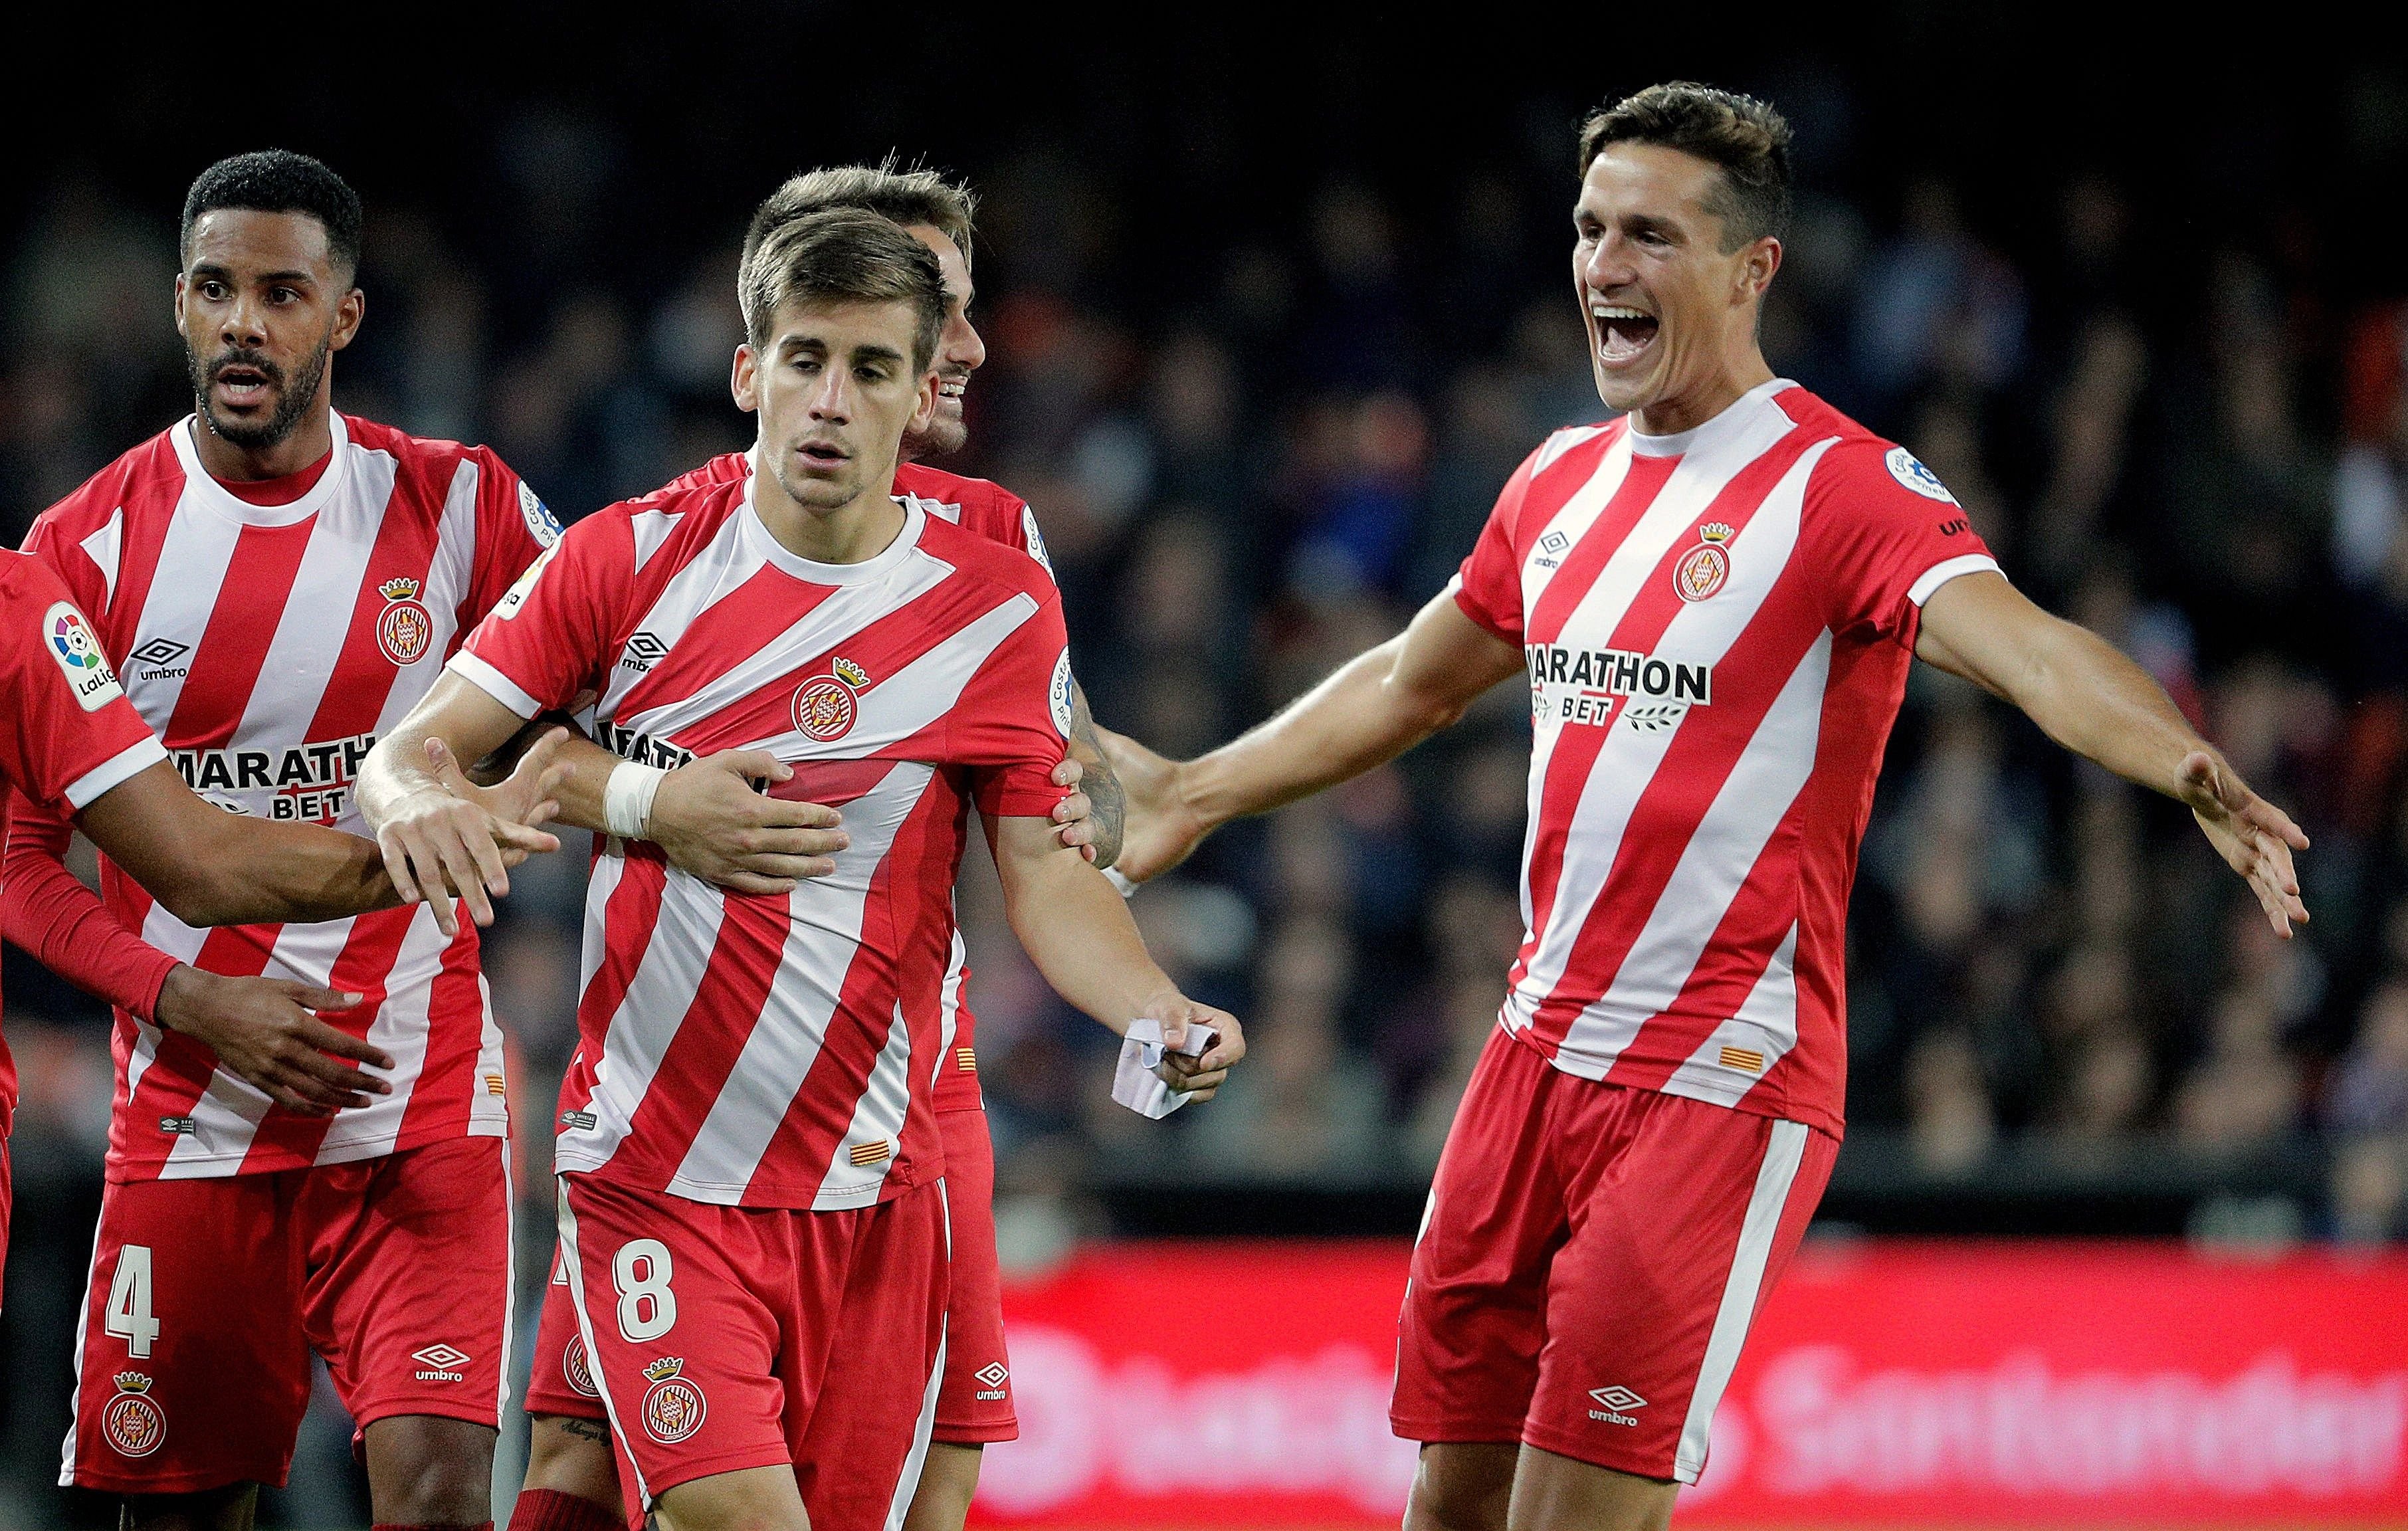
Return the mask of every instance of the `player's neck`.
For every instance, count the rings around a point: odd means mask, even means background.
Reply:
[[[1724,365],[1697,386],[1632,411],[1632,428],[1647,436],[1677,436],[1695,429],[1720,415],[1753,389],[1771,380],[1775,376],[1758,350],[1751,344],[1743,356],[1727,358]]]
[[[210,428],[205,412],[196,416],[190,430],[195,451],[206,472],[222,482],[247,482],[282,479],[303,472],[331,453],[333,442],[331,408],[322,399],[280,441],[259,448],[245,448],[226,440]]]
[[[799,558],[825,565],[861,564],[884,551],[903,530],[907,518],[902,508],[891,495],[891,474],[882,493],[864,492],[834,510],[816,510],[801,505],[789,496],[774,474],[755,474],[753,490],[754,510],[777,544]]]

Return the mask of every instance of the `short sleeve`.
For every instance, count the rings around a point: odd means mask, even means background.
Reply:
[[[1518,648],[1524,641],[1524,616],[1521,568],[1524,558],[1519,536],[1522,512],[1540,453],[1534,451],[1507,480],[1470,553],[1466,557],[1451,587],[1457,605],[1476,624]]]
[[[27,798],[75,812],[135,774],[168,757],[125,696],[94,629],[52,570],[36,560],[11,553],[0,574],[0,621],[8,631],[0,647],[0,685],[7,699],[6,723],[0,725],[0,770]]]
[[[1920,606],[1941,586],[1963,574],[1998,570],[1999,565],[1952,494],[1906,448],[1859,438],[1834,445],[1813,471],[1800,534],[1801,551],[1816,580],[1826,621],[1834,633],[1869,630],[1882,637],[1911,641]]]
[[[612,638],[633,592],[634,540],[624,517],[605,512],[580,522],[540,554],[496,602],[447,666],[525,719],[549,710],[574,710],[582,699],[599,691],[599,680],[613,652]]]
[[[503,599],[519,579],[562,535],[559,523],[543,501],[492,450],[480,447],[470,451],[480,472],[476,508],[476,540],[468,591],[461,613],[461,629],[472,629]]]
[[[949,720],[947,756],[974,769],[978,808],[990,817],[1045,817],[1065,795],[1050,776],[1065,756],[1072,722],[1072,677],[1060,598],[1048,584],[1038,598],[1038,609],[997,647],[968,685]]]

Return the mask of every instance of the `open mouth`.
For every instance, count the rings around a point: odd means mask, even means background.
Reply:
[[[799,447],[797,452],[807,465],[832,470],[839,467],[850,459],[851,454],[834,443],[826,442],[808,442]]]
[[[1590,310],[1596,325],[1599,359],[1610,367],[1627,364],[1643,354],[1658,334],[1659,322],[1656,317],[1627,306],[1594,302]]]
[[[965,393],[968,380],[968,374],[956,377],[939,377],[937,393],[939,398],[959,403]]]
[[[230,408],[238,409],[261,407],[270,402],[274,392],[274,379],[264,369],[245,365],[230,365],[216,369],[211,380],[221,401]]]

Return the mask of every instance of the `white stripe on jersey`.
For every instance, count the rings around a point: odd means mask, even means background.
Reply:
[[[718,1093],[668,1188],[679,1195],[724,1205],[738,1204],[816,1060],[860,945],[862,923],[878,869],[891,851],[897,833],[934,779],[934,769],[922,763],[896,763],[878,784],[844,808],[849,843],[831,873],[788,894],[789,928],[767,995],[732,1069],[753,1088]],[[874,1200],[884,1167],[867,1177],[866,1189],[851,1189],[864,1179],[843,1155],[858,1138],[849,1137],[837,1149],[838,1162],[850,1173],[822,1188],[819,1210]],[[664,923],[689,880],[674,878],[664,897]]]
[[[1580,1060],[1576,1071],[1598,1078],[1650,1018],[1671,1009],[1720,923],[1809,778],[1815,757],[1832,638],[1826,631],[1797,665],[1697,827],[1605,994],[1587,1007],[1564,1036],[1563,1050]],[[1795,1038],[1793,992],[1790,1036]]]
[[[463,458],[454,473],[440,518],[436,550],[420,599],[431,620],[432,631],[421,655],[408,665],[399,667],[374,729],[380,737],[390,732],[415,706],[438,677],[455,636],[460,607],[469,593],[474,573],[477,500],[481,476],[480,465],[475,458]]]
[[[1795,921],[1735,1016],[1722,1023],[1660,1088],[1664,1092],[1727,1106],[1733,1105],[1797,1043],[1798,1015],[1795,961],[1799,926]],[[1758,1052],[1765,1062],[1755,1077],[1735,1071],[1721,1062],[1725,1047]]]
[[[747,746],[775,752],[782,759],[852,758],[909,738],[931,726],[957,705],[963,690],[1001,643],[1039,611],[1037,602],[1021,593],[961,628],[889,678],[859,694],[855,725],[838,739],[819,740],[793,729]]]
[[[1507,1024],[1518,1030],[1559,982],[1619,852],[1629,821],[1680,730],[1677,726],[1656,732],[1611,726],[1588,772],[1566,840],[1555,899],[1523,978],[1507,1002]],[[1618,623],[1664,556],[1727,482],[1795,428],[1778,408],[1765,408],[1746,422],[1746,427],[1683,458],[1564,625],[1560,643],[1606,648]],[[1794,547],[1804,489],[1818,451],[1807,454],[1729,545],[1730,575],[1714,601],[1686,604],[1672,619],[1656,648],[1691,663],[1718,661],[1756,612]],[[1538,721],[1533,743],[1530,813],[1537,823],[1548,765],[1568,725],[1555,717]]]
[[[659,909],[642,954],[605,1033],[602,1055],[594,1062],[594,1088],[587,1106],[595,1124],[564,1129],[555,1141],[555,1165],[562,1169],[596,1169],[617,1152],[676,1032],[666,1018],[685,1014],[712,959],[724,906],[723,891],[669,866]],[[620,880],[596,878],[588,886],[585,943],[589,952],[606,948],[608,893]],[[647,1025],[638,1018],[648,1009],[653,1020]],[[673,896],[682,885],[685,896]]]
[[[216,607],[241,527],[230,518],[179,502],[166,527],[158,560],[159,577],[154,577],[140,609],[133,641],[126,647],[129,658],[164,636],[189,658]],[[119,668],[127,694],[155,734],[165,737],[187,680],[186,665],[140,666],[129,662]]]
[[[121,507],[112,511],[103,526],[81,540],[78,545],[102,572],[105,583],[104,608],[113,605],[114,590],[121,562],[123,510]]]
[[[674,575],[638,624],[636,631],[652,634],[666,649],[673,648],[695,620],[721,599],[742,585],[765,565],[767,559],[742,537],[734,534],[741,517],[737,517]],[[596,709],[603,714],[614,713],[629,689],[646,678],[644,673],[614,662]],[[646,560],[638,545],[638,567]]]
[[[861,1205],[877,1198],[896,1158],[895,1152],[868,1166],[857,1166],[849,1155],[853,1145],[870,1143],[898,1144],[910,1103],[910,1037],[909,1022],[899,1000],[893,1006],[888,1035],[876,1059],[846,1133],[832,1152],[812,1210],[833,1210]]]

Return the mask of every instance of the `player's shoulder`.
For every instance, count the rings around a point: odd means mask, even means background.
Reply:
[[[1020,547],[928,511],[924,504],[921,508],[926,521],[920,537],[919,551],[953,567],[954,578],[970,579],[1004,591],[1027,594],[1041,603],[1056,594],[1050,569]]]
[[[1528,475],[1534,485],[1542,475],[1550,479],[1568,479],[1577,472],[1581,482],[1603,461],[1614,443],[1628,432],[1627,417],[1618,416],[1604,421],[1562,427],[1549,434],[1525,460]]]
[[[1860,495],[1869,491],[1888,495],[1901,490],[1933,502],[1955,505],[1956,500],[1941,480],[1907,448],[1871,430],[1803,387],[1792,385],[1773,395],[1773,402],[1795,421],[1797,429],[1813,442],[1830,442],[1814,464],[1813,490],[1824,495],[1836,492]]]
[[[474,461],[481,467],[508,469],[499,455],[489,447],[439,437],[417,436],[400,428],[360,416],[345,414],[340,416],[351,450],[384,454],[401,464],[422,471],[453,469],[464,461]]]
[[[994,480],[959,474],[916,463],[902,463],[896,469],[895,490],[964,513],[958,519],[967,525],[971,512],[1015,519],[1026,507],[1025,500]]]
[[[579,519],[562,537],[562,545],[595,551],[604,545],[630,551],[638,568],[652,565],[654,554],[669,549],[673,566],[683,563],[713,537],[743,504],[748,481],[743,471],[727,472],[728,458],[717,458],[641,495],[611,503]],[[740,469],[745,460],[738,453],[731,459]]]
[[[172,431],[183,428],[180,422],[122,452],[40,514],[28,539],[29,544],[50,535],[75,542],[104,527],[114,517],[154,505],[170,511],[181,493],[188,472],[174,446]]]
[[[35,555],[0,547],[0,606],[12,611],[31,603],[48,604],[68,598],[68,594],[55,570]]]

